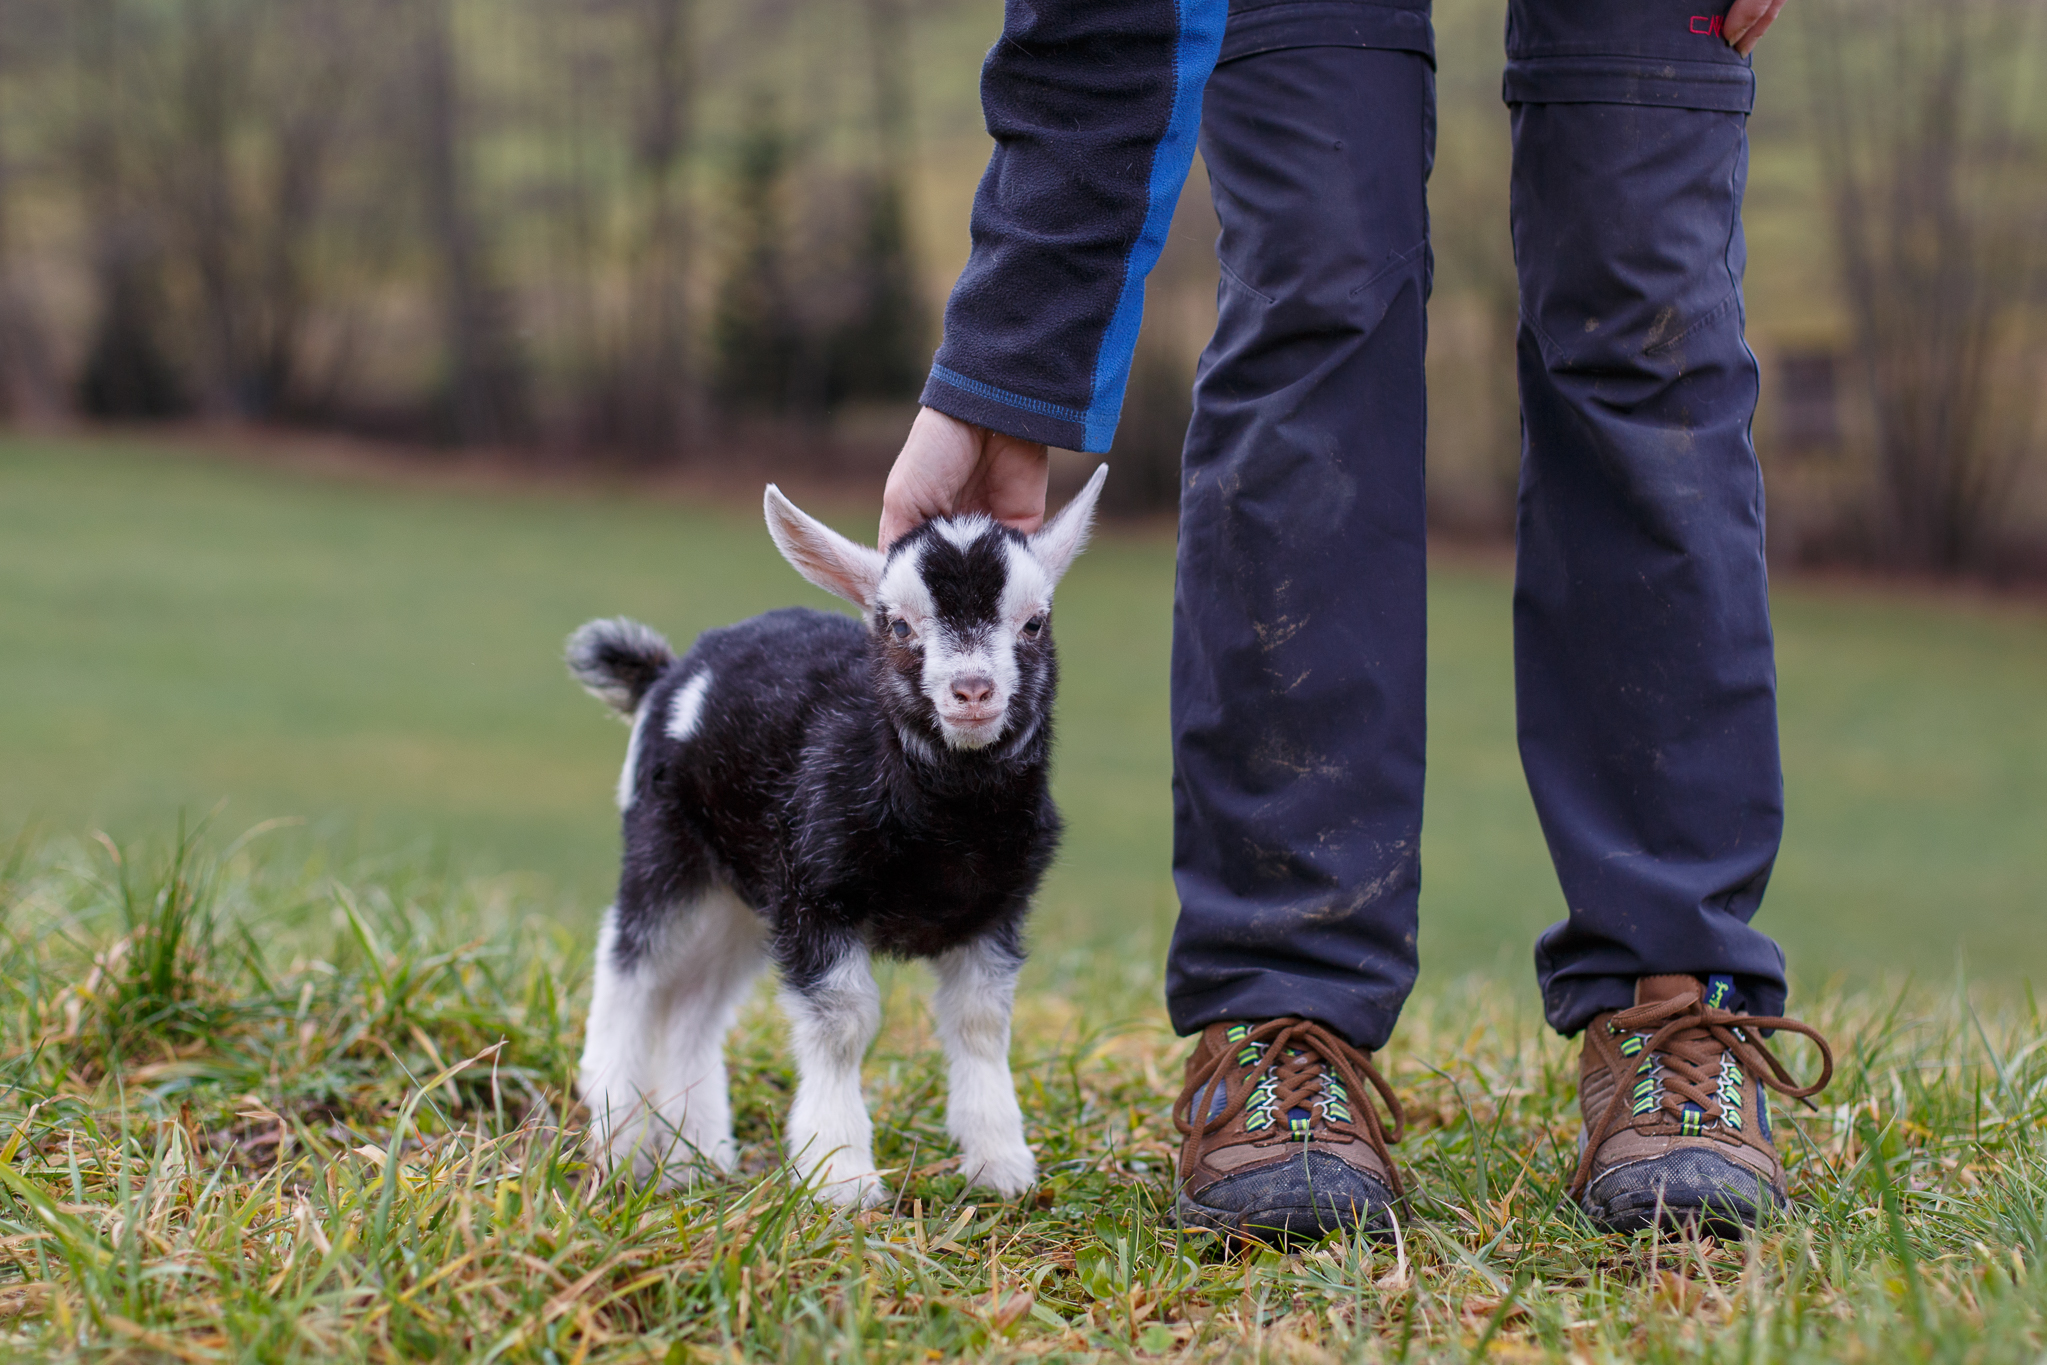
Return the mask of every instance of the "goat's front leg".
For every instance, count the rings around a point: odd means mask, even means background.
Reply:
[[[784,1144],[801,1173],[816,1181],[818,1196],[834,1204],[874,1206],[886,1197],[871,1152],[871,1124],[861,1091],[861,1062],[879,1027],[879,996],[864,945],[852,943],[820,959],[814,947],[797,963],[784,956],[786,980],[781,999],[790,1024],[799,1080]]]
[[[1033,1154],[1025,1142],[1021,1115],[1008,1063],[1015,981],[1023,960],[1011,932],[997,931],[946,952],[933,961],[939,984],[933,1001],[938,1031],[949,1061],[948,1131],[961,1148],[962,1171],[970,1183],[984,1186],[1010,1198],[1029,1187],[1037,1176]]]

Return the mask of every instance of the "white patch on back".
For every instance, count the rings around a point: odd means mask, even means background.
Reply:
[[[703,705],[712,677],[708,669],[694,675],[674,694],[669,709],[669,716],[665,729],[668,736],[675,741],[684,742],[693,737],[701,721]]]
[[[649,707],[643,703],[634,716],[628,746],[618,782],[616,796],[617,806],[622,813],[631,809],[636,795],[636,774],[641,746],[644,726],[650,711]]]

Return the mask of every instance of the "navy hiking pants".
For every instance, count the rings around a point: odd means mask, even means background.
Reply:
[[[1173,663],[1175,875],[1182,908],[1168,963],[1168,1005],[1182,1033],[1222,1019],[1313,1016],[1368,1049],[1384,1046],[1415,977],[1425,719],[1424,353],[1430,268],[1424,188],[1433,152],[1433,68],[1425,0],[1236,2],[1205,97],[1200,141],[1221,223],[1219,325],[1202,359],[1184,462]],[[1749,437],[1758,373],[1743,340],[1741,202],[1752,72],[1718,34],[1726,0],[1511,0],[1506,87],[1514,134],[1513,235],[1522,295],[1518,356],[1524,426],[1514,613],[1521,757],[1569,911],[1535,949],[1548,1020],[1566,1034],[1632,999],[1635,976],[1668,972],[1734,975],[1750,1009],[1778,1013],[1784,1000],[1782,952],[1751,925],[1779,843],[1782,807],[1758,469]]]

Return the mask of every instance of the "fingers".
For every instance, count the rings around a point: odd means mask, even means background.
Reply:
[[[1737,0],[1725,18],[1722,31],[1726,41],[1739,53],[1745,56],[1751,53],[1780,13],[1785,0]]]
[[[1045,446],[970,424],[929,408],[921,409],[890,473],[884,495],[878,542],[884,549],[924,521],[939,516],[982,511],[1025,533],[1036,530],[1043,521],[1049,465]]]
[[[1044,521],[1049,475],[1049,461],[1046,446],[996,432],[989,432],[976,482],[957,510],[985,512],[1004,524],[1027,534],[1037,531]]]
[[[979,461],[986,432],[930,408],[922,408],[915,419],[904,446],[890,472],[884,493],[879,542],[884,549],[925,520],[955,511]]]

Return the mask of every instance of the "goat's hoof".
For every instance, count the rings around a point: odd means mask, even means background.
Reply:
[[[1037,1175],[1034,1157],[1029,1149],[1020,1146],[1012,1150],[962,1158],[961,1168],[970,1186],[984,1187],[1007,1199],[1020,1195],[1035,1182]]]

